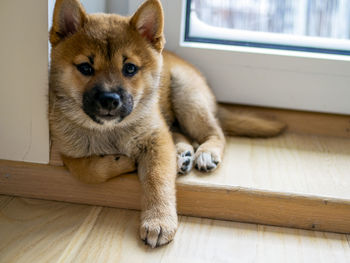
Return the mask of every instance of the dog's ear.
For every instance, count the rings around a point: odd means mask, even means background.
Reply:
[[[53,46],[68,36],[73,34],[77,32],[83,25],[86,19],[86,13],[79,0],[57,0],[55,4],[52,27],[50,31],[50,41]]]
[[[143,37],[152,44],[153,47],[160,52],[161,52],[164,46],[165,42],[164,35],[163,36],[164,20],[163,10],[159,0],[148,0],[143,3],[132,17],[130,21],[131,26],[135,28],[139,33]]]

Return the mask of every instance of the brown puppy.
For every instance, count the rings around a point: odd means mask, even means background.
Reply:
[[[221,161],[225,142],[224,136],[217,119],[215,98],[200,73],[190,65],[173,54],[163,51],[165,41],[163,35],[163,12],[159,0],[147,0],[132,17],[102,14],[88,15],[78,0],[56,0],[50,39],[52,46],[50,76],[50,102],[49,114],[52,139],[57,142],[65,164],[73,175],[86,182],[103,182],[112,177],[135,170],[136,165],[143,192],[140,234],[145,243],[153,247],[168,243],[173,239],[177,226],[175,191],[175,183],[176,173],[188,173],[194,164],[200,171],[213,171]],[[258,136],[271,136],[277,134],[283,129],[284,125],[278,122],[259,119],[253,116],[234,115],[224,111],[220,113],[227,119],[225,129],[232,134]],[[199,145],[195,152],[191,144],[195,140]],[[177,130],[187,135],[190,141]],[[169,129],[175,127],[172,134]]]

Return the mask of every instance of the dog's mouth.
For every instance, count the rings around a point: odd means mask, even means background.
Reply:
[[[132,112],[133,108],[133,97],[122,88],[115,89],[114,91],[109,91],[107,92],[102,90],[98,87],[97,87],[85,92],[83,96],[83,111],[95,122],[99,124],[103,124],[107,122],[112,122],[119,123]]]
[[[113,118],[117,115],[112,114],[108,113],[110,114],[104,114],[100,115],[100,117],[105,118]]]
[[[101,115],[97,116],[101,118],[103,119],[110,120],[116,119],[118,116],[114,114],[103,114]]]

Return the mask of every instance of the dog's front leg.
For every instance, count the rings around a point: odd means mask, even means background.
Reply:
[[[174,237],[177,227],[176,199],[175,192],[176,166],[176,151],[171,136],[168,131],[165,129],[152,137],[145,146],[145,148],[139,160],[138,171],[143,191],[142,198],[141,224],[140,231],[141,239],[147,244],[153,248],[159,246],[169,243]]]

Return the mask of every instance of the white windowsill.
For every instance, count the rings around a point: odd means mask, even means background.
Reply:
[[[181,40],[180,42],[180,46],[185,47],[213,50],[229,51],[256,54],[261,54],[281,56],[295,57],[304,58],[309,58],[326,60],[343,61],[350,61],[350,56],[344,55],[339,55],[322,53],[308,52],[297,51],[285,50],[273,49],[265,48],[247,47],[241,46],[227,45],[221,44],[205,43],[193,42]]]

